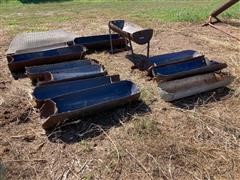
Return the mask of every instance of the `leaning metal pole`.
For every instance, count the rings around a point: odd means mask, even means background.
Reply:
[[[212,12],[210,15],[207,23],[203,24],[203,26],[208,26],[208,25],[228,35],[240,41],[240,39],[239,38],[234,36],[227,32],[215,26],[214,27],[214,23],[221,22],[221,21],[217,16],[219,15],[232,6],[239,2],[239,0],[228,0],[227,2]],[[212,21],[213,17],[216,21],[212,22],[214,21]]]

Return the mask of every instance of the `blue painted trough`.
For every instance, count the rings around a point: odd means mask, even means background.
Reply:
[[[38,74],[37,80],[38,84],[46,84],[58,82],[67,81],[77,79],[84,79],[94,77],[102,76],[107,74],[107,73],[102,65],[96,64],[91,64],[93,65],[88,65],[71,68],[61,69],[54,69],[50,71],[41,73]]]
[[[198,74],[202,74],[217,71],[227,67],[228,66],[224,63],[219,63],[215,61],[210,61],[205,58],[202,56],[199,57],[193,58],[189,60],[178,62],[170,64],[157,66],[152,68],[152,74],[157,80],[161,80],[166,81],[180,78],[194,75]]]
[[[74,92],[92,88],[103,85],[109,84],[115,82],[120,81],[119,75],[115,75],[111,76],[104,76],[86,79],[82,79],[65,82],[56,83],[44,85],[37,86],[34,90],[33,93],[33,95],[39,108],[42,106],[43,101],[47,99],[51,99],[55,97],[63,95],[72,93]]]
[[[85,54],[86,50],[86,48],[82,46],[68,46],[70,47],[65,47],[47,50],[21,54],[7,55],[9,69],[13,72],[20,71],[24,70],[25,67],[30,66],[58,63],[60,62],[83,58]]]
[[[129,81],[122,81],[114,83],[105,85],[65,95],[50,99],[45,101],[41,109],[41,118],[43,119],[42,124],[43,128],[46,129],[52,128],[57,125],[62,123],[69,119],[86,116],[91,114],[125,104],[138,99],[140,95],[140,91],[138,87],[133,83]]]
[[[95,51],[106,50],[110,50],[111,46],[110,45],[110,36],[109,34],[105,34],[103,35],[87,36],[83,37],[79,37],[74,39],[74,43],[77,45],[81,45],[86,47],[88,51]],[[113,34],[112,37],[112,44],[114,49],[122,49],[127,47],[126,41],[124,38],[117,34]]]
[[[30,79],[34,81],[41,77],[41,75],[42,75],[47,72],[51,72],[53,71],[67,69],[83,66],[95,64],[97,64],[97,61],[91,60],[74,60],[76,61],[63,62],[61,63],[51,64],[36,66],[26,67],[26,74]]]
[[[201,56],[202,56],[199,52],[192,50],[183,50],[185,51],[173,52],[175,53],[164,54],[156,56],[150,57],[148,60],[148,65],[151,67],[155,67],[157,66],[170,64],[174,63],[181,62],[191,59]]]

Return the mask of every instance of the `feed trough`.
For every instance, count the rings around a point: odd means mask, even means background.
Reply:
[[[224,63],[219,63],[215,61],[210,61],[205,58],[202,56],[200,57],[194,58],[189,60],[178,63],[170,64],[154,67],[152,70],[152,74],[157,80],[161,80],[166,81],[184,77],[198,74],[202,74],[217,71],[227,67],[228,66]]]
[[[183,50],[185,51],[181,51],[172,53],[164,54],[156,56],[153,56],[149,58],[147,63],[150,68],[163,65],[171,64],[181,62],[192,59],[197,57],[202,56],[199,52],[192,50]]]
[[[226,86],[232,82],[233,81],[233,77],[226,75],[213,73],[209,73],[209,74],[198,75],[181,79],[171,81],[163,82],[159,82],[158,87],[159,85],[159,91],[161,98],[165,100],[166,101],[172,101],[204,92],[212,90],[217,88]]]
[[[133,53],[133,49],[131,41],[141,45],[146,44],[147,44],[147,57],[149,57],[149,55],[150,41],[153,35],[153,29],[145,29],[135,24],[127,22],[123,20],[115,20],[109,22],[109,27],[111,46],[111,50],[113,50],[112,39],[111,34],[111,30],[119,34],[125,38],[129,40],[130,45],[132,53]]]
[[[104,67],[98,64],[94,64],[92,65],[81,66],[77,67],[64,69],[55,69],[50,72],[47,72],[39,73],[37,78],[38,84],[46,84],[60,82],[64,81],[68,81],[76,79],[84,79],[94,77],[102,76],[107,74],[107,73],[104,68]]]
[[[64,47],[68,46],[66,42],[73,41],[73,40],[76,36],[75,34],[61,30],[50,30],[52,31],[36,32],[26,32],[18,34],[12,41],[10,44],[9,48],[6,53],[7,55],[20,54],[33,52],[40,51],[48,50],[56,48]]]
[[[50,64],[37,66],[26,67],[26,74],[30,79],[34,81],[38,78],[45,73],[55,71],[57,70],[68,69],[83,66],[94,64],[98,63],[96,61],[88,60],[73,60],[73,61],[58,63],[54,64]]]
[[[42,102],[47,99],[52,99],[52,98],[66,94],[69,94],[74,92],[92,88],[103,85],[108,84],[115,82],[120,81],[119,75],[115,75],[111,76],[104,76],[86,79],[82,79],[65,82],[55,83],[53,84],[41,85],[35,88],[33,92],[33,95],[37,103],[37,107],[41,107],[42,106]]]
[[[123,105],[130,102],[138,99],[140,95],[139,88],[135,84],[130,81],[120,81],[118,82],[101,86],[65,95],[50,99],[45,101],[40,111],[42,120],[42,125],[44,129],[48,129],[53,127],[69,119],[86,116],[97,112],[113,108],[117,106]]]
[[[73,46],[69,47],[66,47],[54,49],[47,50],[45,51],[41,51],[29,53],[10,55],[12,56],[7,56],[9,69],[13,72],[18,71],[24,70],[25,67],[30,66],[40,65],[47,64],[51,64],[66,61],[77,59],[80,59],[84,57],[86,51],[85,47],[81,46]]]
[[[108,34],[103,34],[105,35],[88,36],[75,38],[74,41],[74,43],[78,45],[82,45],[86,47],[88,51],[95,51],[106,50],[110,50],[110,35]],[[114,49],[126,49],[126,40],[119,35],[117,34],[112,34],[111,36],[112,40],[112,44]]]

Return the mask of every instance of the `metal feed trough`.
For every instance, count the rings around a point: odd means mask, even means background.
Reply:
[[[104,76],[91,78],[85,79],[80,79],[71,81],[56,83],[44,85],[37,86],[34,90],[33,93],[33,95],[39,108],[42,106],[44,100],[51,99],[55,97],[64,95],[87,89],[90,89],[95,87],[104,85],[119,81],[120,81],[119,75],[114,75],[112,76]]]
[[[153,29],[144,29],[141,27],[137,25],[127,22],[123,20],[115,20],[109,22],[109,29],[111,46],[111,50],[113,53],[113,46],[111,34],[111,31],[113,31],[119,34],[125,38],[129,40],[130,45],[132,53],[133,53],[133,49],[131,41],[141,45],[146,44],[147,44],[147,57],[149,57],[149,55],[150,41],[153,35]]]
[[[138,99],[140,95],[140,90],[135,84],[130,81],[120,81],[118,82],[101,86],[65,95],[50,99],[45,101],[40,111],[42,120],[42,127],[45,129],[53,128],[55,126],[64,122],[69,119],[86,116],[103,110],[111,109],[117,106],[123,105],[130,102],[134,101]]]
[[[203,55],[198,52],[193,50],[186,50],[182,51],[171,53],[159,55],[157,56],[153,56],[148,59],[147,64],[149,70],[150,70],[154,67],[171,64],[179,62],[179,63],[185,61],[198,57],[202,56]]]
[[[61,30],[51,30],[53,31],[37,32],[27,32],[19,34],[14,38],[10,44],[9,48],[6,53],[7,55],[20,54],[33,52],[40,51],[44,51],[46,50],[59,48],[68,46],[66,42],[73,41],[76,36],[75,34]]]
[[[88,51],[95,51],[106,50],[110,50],[111,47],[110,42],[110,35],[108,34],[104,34],[104,35],[86,36],[82,37],[78,37],[74,39],[74,44],[78,45],[82,45],[86,47]],[[112,45],[114,49],[126,49],[127,46],[126,41],[124,38],[117,34],[112,34],[111,37],[112,41]]]
[[[41,78],[41,76],[45,73],[55,71],[57,70],[68,69],[83,66],[95,64],[97,64],[97,62],[92,60],[74,60],[72,61],[59,63],[53,64],[42,65],[38,66],[34,66],[26,67],[26,74],[32,81],[36,81],[37,79]]]
[[[76,79],[84,79],[94,77],[102,76],[107,74],[104,67],[101,65],[97,64],[94,64],[90,65],[79,66],[72,68],[58,69],[54,69],[50,71],[39,73],[36,76],[35,74],[35,78],[37,78],[37,83],[40,84],[46,84],[60,82],[64,81],[68,81]]]
[[[69,46],[71,47],[66,47],[53,49],[28,53],[9,55],[7,56],[9,69],[13,72],[24,70],[25,67],[39,65],[56,63],[66,61],[77,59],[80,59],[84,57],[86,50],[86,48],[82,46]]]
[[[157,66],[153,68],[152,69],[152,73],[154,77],[156,77],[157,80],[161,80],[165,81],[177,79],[198,74],[202,74],[217,71],[227,67],[227,64],[214,61],[210,61],[203,56],[199,56],[201,57],[192,58],[192,59],[180,62],[176,62],[171,64]]]
[[[231,83],[233,81],[233,77],[230,76],[213,73],[208,73],[210,74],[195,75],[197,76],[188,77],[176,80],[164,82],[160,82],[158,83],[159,91],[161,98],[165,100],[166,101],[172,101],[180,99],[186,97],[194,95],[200,93],[212,90],[217,88],[224,87]]]

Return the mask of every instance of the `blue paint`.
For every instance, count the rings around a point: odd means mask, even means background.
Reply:
[[[82,46],[72,46],[70,47],[60,48],[48,50],[36,52],[30,53],[18,54],[11,56],[13,57],[13,61],[11,63],[19,62],[24,61],[32,61],[37,59],[41,59],[61,56],[74,54],[82,52],[83,50]]]
[[[105,74],[105,73],[102,66],[97,64],[93,64],[95,65],[90,65],[82,66],[66,69],[59,69],[61,70],[56,69],[52,70],[51,73],[53,77],[53,79],[57,81],[66,79],[75,78],[86,78],[99,76]]]
[[[95,87],[111,83],[112,82],[111,77],[112,76],[103,76],[101,77],[93,78],[81,80],[77,80],[66,82],[57,83],[40,86],[35,88],[33,94],[34,97],[38,100],[43,100],[53,98],[62,95],[72,93],[78,91]]]
[[[164,76],[170,75],[177,74],[177,73],[190,71],[195,69],[207,66],[207,65],[204,58],[200,58],[198,59],[194,59],[189,61],[185,61],[177,64],[171,64],[163,66],[153,68],[153,72],[156,76],[159,75],[166,75]]]
[[[42,65],[38,66],[26,67],[26,73],[29,74],[37,74],[46,72],[50,72],[56,70],[67,69],[77,67],[83,66],[90,65],[94,62],[93,61],[87,60],[75,60],[77,61],[73,61],[58,63],[54,64]]]
[[[110,102],[113,101],[128,97],[137,93],[139,93],[139,90],[132,82],[128,81],[120,81],[120,82],[109,84],[86,90],[62,96],[55,98],[51,99],[55,102],[58,109],[58,113],[62,113],[81,109],[91,106],[98,105],[102,103]]]
[[[192,58],[200,55],[197,51],[191,50],[187,50],[183,51],[177,52],[166,54],[155,56],[149,58],[149,63],[152,65],[156,65],[156,66],[161,65],[168,64],[166,63],[171,63],[171,61],[175,61],[174,62],[183,60],[184,59]]]
[[[79,37],[74,39],[74,41],[76,44],[83,45],[87,46],[88,45],[100,43],[105,42],[109,42],[110,44],[110,35],[106,34],[108,35],[101,35],[93,36]],[[112,40],[117,40],[121,38],[122,37],[117,34],[112,34]]]

